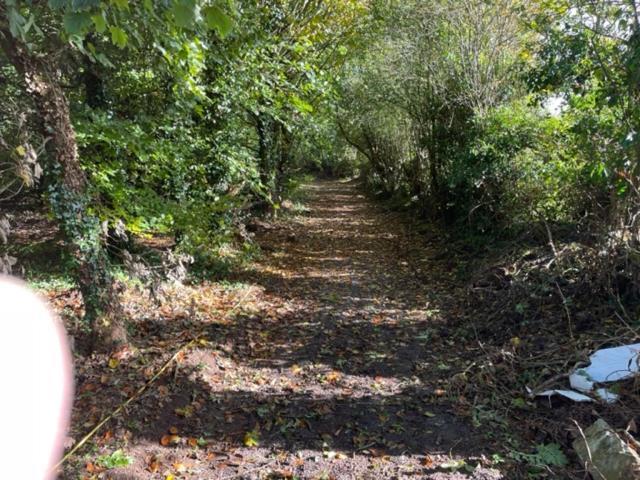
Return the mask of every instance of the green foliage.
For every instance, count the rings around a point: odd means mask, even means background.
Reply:
[[[477,121],[472,138],[467,147],[467,151],[454,158],[447,181],[453,193],[449,207],[466,225],[482,231],[499,228],[507,228],[514,231],[541,220],[561,223],[575,221],[584,205],[582,200],[589,185],[589,177],[585,162],[576,152],[572,135],[572,121],[567,117],[558,118],[550,116],[527,100],[499,107]]]
[[[10,3],[6,18],[14,31],[40,55],[63,51],[71,67],[62,69],[68,92],[82,165],[89,178],[90,193],[97,201],[87,201],[86,210],[101,222],[124,223],[129,233],[139,236],[174,235],[179,241],[178,248],[195,256],[204,264],[212,264],[230,252],[243,252],[242,241],[235,232],[254,208],[274,209],[291,191],[290,178],[316,162],[310,153],[327,150],[328,136],[337,137],[330,121],[333,92],[329,74],[343,63],[351,36],[360,25],[353,20],[366,9],[358,2],[269,2],[265,4],[178,0],[156,2],[51,0],[45,6],[16,2]],[[98,249],[100,242],[93,226],[77,230],[76,225],[68,227]],[[56,212],[65,211],[64,196],[57,192],[49,196]],[[60,44],[45,41],[42,25],[60,33]]]
[[[535,468],[556,467],[564,467],[569,463],[559,444],[554,443],[537,445],[536,452],[530,454],[514,451],[509,452],[509,457],[517,461],[524,462]]]
[[[133,458],[126,455],[122,450],[118,449],[110,454],[106,454],[101,456],[96,459],[96,464],[105,468],[110,469],[125,467],[133,463]]]
[[[348,64],[339,86],[338,128],[348,146],[337,144],[331,151],[359,168],[372,191],[392,198],[395,204],[420,210],[424,214],[457,224],[471,234],[512,235],[542,224],[546,226],[588,224],[603,231],[631,221],[640,203],[638,168],[639,97],[638,23],[628,20],[637,17],[635,2],[608,4],[601,9],[588,2],[535,2],[530,5],[509,1],[460,3],[436,0],[424,2],[373,2],[375,15],[370,24],[370,41]],[[585,19],[597,19],[596,28]]]
[[[47,60],[46,77],[63,91],[69,103],[82,166],[89,180],[85,194],[75,196],[61,187],[63,176],[53,158],[43,158],[48,199],[71,243],[98,265],[105,264],[102,225],[124,223],[128,232],[140,237],[174,236],[178,250],[195,256],[202,266],[247,254],[242,225],[252,213],[273,213],[295,190],[295,178],[306,172],[346,176],[360,174],[371,190],[402,207],[458,225],[472,237],[518,234],[539,227],[596,225],[604,233],[635,223],[639,206],[640,54],[635,2],[612,2],[598,9],[593,3],[570,0],[555,2],[420,0],[267,1],[263,2],[196,0],[141,1],[53,0],[38,2],[6,0],[0,8],[0,29],[19,42],[19,54]],[[4,159],[15,161],[37,136],[39,118],[15,58],[5,46],[2,71],[0,136]],[[563,106],[555,112],[547,107],[553,101]],[[593,26],[585,18],[598,19]]]
[[[234,27],[234,23],[231,17],[224,12],[221,8],[215,5],[205,7],[202,11],[205,21],[208,27],[217,31],[221,38],[227,37],[232,31]]]

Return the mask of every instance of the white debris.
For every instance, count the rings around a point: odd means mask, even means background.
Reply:
[[[565,390],[555,389],[553,390],[547,390],[539,393],[535,396],[544,396],[549,397],[555,395],[560,395],[570,399],[577,402],[591,402],[594,400],[588,396],[581,393],[576,392],[572,390]]]
[[[619,397],[620,396],[604,388],[600,388],[595,390],[595,395],[606,403],[615,403],[618,399]]]
[[[638,373],[638,355],[640,351],[640,343],[635,344],[603,349],[597,351],[590,356],[591,365],[585,368],[578,369],[570,377],[570,382],[573,388],[584,391],[588,391],[593,390],[593,383],[604,383],[617,381],[632,377]]]
[[[593,390],[594,382],[590,380],[588,376],[584,370],[578,370],[569,376],[569,382],[572,388],[580,391],[587,392]]]
[[[607,403],[613,403],[618,400],[619,396],[605,388],[595,388],[596,384],[609,383],[630,378],[638,374],[640,370],[639,363],[640,343],[628,345],[597,350],[589,357],[591,364],[587,367],[576,369],[569,377],[569,382],[573,390],[549,390],[537,393],[528,392],[535,396],[545,396],[560,395],[577,402],[593,401],[592,397],[585,395],[591,393],[597,398]]]

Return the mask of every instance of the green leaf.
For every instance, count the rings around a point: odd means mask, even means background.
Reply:
[[[244,445],[248,447],[255,447],[259,446],[259,431],[256,429],[253,430],[245,433],[245,435],[243,441]]]
[[[97,464],[101,466],[109,469],[123,467],[127,466],[133,463],[133,459],[125,454],[121,449],[115,451],[109,455],[103,455],[99,457],[96,461]]]
[[[562,451],[560,445],[556,443],[552,443],[548,444],[542,444],[537,446],[537,451],[536,455],[538,458],[540,463],[544,465],[555,466],[565,466],[568,464],[568,460],[566,456]]]
[[[206,24],[209,29],[215,29],[221,38],[225,38],[233,30],[234,24],[233,19],[216,6],[210,6],[203,9],[203,13]]]
[[[9,21],[9,27],[11,34],[15,37],[24,37],[25,31],[24,27],[26,22],[26,20],[19,12],[17,8],[12,6],[8,8],[7,14]]]
[[[196,18],[196,5],[195,0],[181,0],[177,3],[173,5],[172,12],[177,26],[182,28],[191,29],[195,26]]]
[[[110,26],[109,29],[111,36],[112,43],[120,48],[124,48],[127,44],[128,40],[128,35],[120,28],[116,26]]]
[[[291,101],[294,106],[299,112],[304,113],[310,113],[314,111],[313,106],[296,95],[295,94],[291,96]]]
[[[96,14],[91,17],[92,20],[94,24],[97,33],[104,33],[106,30],[107,26],[106,21],[103,15],[101,14]]]
[[[118,9],[123,10],[128,10],[129,6],[129,0],[112,0],[112,2]]]
[[[87,12],[67,12],[64,16],[63,21],[64,27],[66,31],[69,35],[79,35],[83,33],[92,23],[91,15]]]
[[[95,53],[94,57],[98,63],[107,67],[113,68],[114,66],[112,62],[110,62],[109,58],[103,53]]]

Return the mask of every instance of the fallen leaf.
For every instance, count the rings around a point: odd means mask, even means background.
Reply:
[[[96,390],[97,386],[95,383],[86,383],[78,390],[78,394],[89,392]]]
[[[152,473],[156,473],[159,469],[161,465],[161,464],[157,458],[158,457],[152,456],[154,457],[151,457],[148,463],[147,470]]]
[[[255,447],[259,445],[259,432],[255,429],[246,433],[245,433],[243,441],[244,445],[248,447]]]
[[[177,435],[173,434],[171,435],[166,435],[162,436],[160,442],[162,446],[177,445],[180,441],[180,437]]]
[[[175,470],[179,473],[183,473],[186,472],[188,467],[183,463],[179,462],[174,462],[172,465]]]
[[[102,436],[102,443],[106,443],[107,442],[113,438],[113,433],[111,430],[107,430]]]
[[[434,465],[434,460],[430,455],[426,455],[424,459],[422,459],[422,465],[428,468],[432,468]]]
[[[88,462],[85,467],[87,472],[92,474],[97,473],[104,471],[104,468],[101,467],[91,462]]]
[[[324,376],[324,381],[327,382],[332,383],[336,383],[341,377],[341,376],[340,372],[334,371],[332,371]]]

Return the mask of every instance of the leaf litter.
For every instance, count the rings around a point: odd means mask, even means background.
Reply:
[[[458,389],[477,353],[453,339],[448,316],[456,316],[463,311],[451,273],[437,258],[441,242],[421,242],[421,258],[432,259],[430,264],[414,260],[416,240],[405,220],[364,198],[353,183],[323,181],[307,186],[309,212],[275,221],[254,237],[264,254],[244,270],[236,272],[231,282],[168,286],[159,306],[134,290],[124,291],[123,298],[132,326],[133,347],[125,353],[109,358],[77,354],[77,394],[70,437],[75,441],[144,385],[179,346],[192,342],[151,387],[108,425],[113,436],[101,442],[94,439],[62,468],[62,478],[211,479],[252,478],[467,478],[490,479],[505,478],[491,456],[503,446],[483,428],[475,428],[473,404]],[[120,450],[133,463],[104,471],[87,471],[87,463]]]

